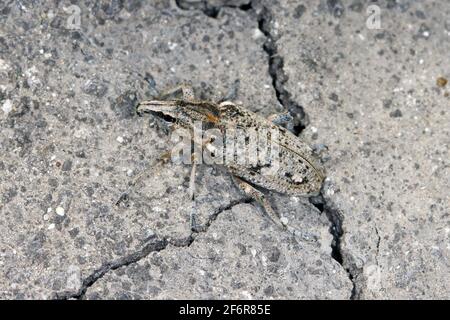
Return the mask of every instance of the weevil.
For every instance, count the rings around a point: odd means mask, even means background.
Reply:
[[[222,102],[196,100],[193,89],[188,85],[182,84],[165,93],[155,100],[143,101],[137,105],[136,110],[138,114],[149,112],[161,117],[187,129],[192,129],[192,124],[197,121],[204,121],[211,126],[223,130],[229,127],[266,129],[275,128],[280,131],[280,139],[278,140],[280,169],[274,174],[263,174],[264,166],[254,165],[250,162],[246,165],[238,162],[227,163],[226,165],[236,185],[247,194],[262,204],[265,210],[276,224],[295,233],[273,210],[264,193],[257,188],[261,188],[284,194],[296,196],[313,196],[319,194],[325,175],[324,169],[319,163],[311,147],[280,125],[290,119],[285,114],[272,116],[267,119],[240,106],[226,99]],[[129,183],[130,187],[120,197],[116,202],[116,206],[127,198],[130,190],[144,175],[144,170],[134,180]],[[196,162],[194,161],[190,177],[190,196],[193,200]],[[159,159],[158,164],[166,162],[170,157],[170,153],[166,152]],[[127,63],[122,61],[126,69],[133,73],[137,73],[141,78],[148,79],[132,68],[128,68]],[[182,99],[170,99],[170,94],[177,92],[182,92]],[[82,32],[78,33],[96,49],[96,45]],[[192,212],[191,215],[191,229],[196,229]],[[209,141],[193,141],[203,146]],[[236,86],[232,91],[229,95],[236,95]],[[157,93],[154,83],[150,88]],[[99,49],[97,52],[104,56]]]
[[[285,115],[265,118],[248,110],[244,107],[230,101],[216,102],[200,100],[196,100],[192,87],[184,84],[176,87],[154,100],[141,101],[136,108],[137,114],[150,113],[172,123],[177,127],[193,130],[195,121],[207,124],[207,128],[216,128],[223,132],[229,128],[253,129],[257,131],[271,132],[275,129],[278,133],[277,141],[271,141],[276,143],[278,167],[276,171],[269,174],[265,173],[266,166],[260,163],[242,162],[233,157],[223,166],[230,172],[234,182],[244,193],[258,201],[276,224],[284,228],[289,228],[286,221],[280,218],[273,210],[264,192],[260,188],[283,194],[295,196],[313,196],[319,193],[326,173],[311,148],[299,138],[279,124],[289,118]],[[191,173],[190,195],[193,199],[196,162],[194,160]],[[210,144],[211,140],[193,141],[204,146]],[[195,230],[195,215],[191,212],[191,227]],[[178,92],[182,94],[181,99],[170,96]],[[162,158],[167,159],[169,154],[165,154]],[[267,162],[271,165],[271,159]]]

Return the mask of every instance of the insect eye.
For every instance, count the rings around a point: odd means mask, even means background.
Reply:
[[[161,117],[163,118],[163,120],[169,123],[173,123],[176,122],[176,119],[169,115],[165,114],[164,113]]]

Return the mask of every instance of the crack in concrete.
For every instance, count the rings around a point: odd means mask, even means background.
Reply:
[[[309,123],[309,119],[302,106],[297,103],[292,97],[291,93],[286,89],[284,85],[288,81],[288,77],[284,71],[284,59],[278,53],[276,44],[276,39],[273,35],[271,24],[273,20],[271,12],[264,6],[260,6],[259,1],[249,1],[239,6],[233,5],[211,6],[207,0],[203,0],[198,2],[192,2],[184,0],[175,0],[175,5],[181,10],[199,10],[207,16],[216,20],[222,8],[232,8],[244,11],[249,11],[256,14],[256,18],[259,30],[263,33],[266,39],[263,45],[263,49],[268,56],[269,74],[272,80],[272,85],[275,91],[276,97],[279,103],[290,113],[293,118],[293,127],[291,131],[298,136]]]
[[[258,23],[259,29],[263,32],[267,39],[263,47],[269,57],[269,73],[272,78],[273,84],[278,100],[294,117],[294,132],[298,135],[308,126],[309,122],[308,115],[300,105],[290,97],[291,95],[284,86],[288,79],[284,71],[284,60],[278,53],[276,42],[277,40],[273,33],[271,26],[273,19],[271,12],[263,6],[258,16]],[[355,272],[356,268],[347,266],[348,262],[344,257],[341,245],[341,240],[344,233],[343,226],[344,219],[342,214],[322,196],[323,187],[321,193],[318,197],[311,197],[310,201],[321,213],[325,213],[330,223],[330,232],[333,237],[331,245],[332,251],[331,255],[333,259],[339,263],[346,272],[353,286],[350,297],[350,301],[357,299],[357,286],[355,281],[359,274]]]
[[[285,87],[288,78],[284,71],[284,59],[279,55],[276,43],[277,39],[273,34],[272,25],[273,17],[271,12],[264,6],[257,7],[254,3],[259,3],[253,0],[239,6],[233,5],[211,6],[207,0],[196,2],[190,2],[183,0],[175,0],[176,6],[182,10],[200,10],[208,17],[216,19],[222,8],[233,8],[245,11],[255,12],[259,30],[267,37],[262,47],[268,57],[268,70],[278,102],[293,116],[294,124],[293,131],[297,136],[309,125],[309,118],[303,107],[294,100],[291,94]],[[206,232],[221,212],[229,210],[236,205],[244,203],[249,203],[254,200],[247,197],[232,202],[226,206],[219,208],[210,215],[206,223],[186,237],[177,239],[165,237],[161,238],[155,236],[140,249],[128,255],[107,263],[92,272],[88,277],[84,279],[81,288],[75,293],[64,292],[57,295],[56,299],[82,299],[89,288],[97,281],[109,272],[136,262],[146,257],[151,253],[164,250],[170,245],[181,248],[189,247],[195,241],[197,234]],[[358,299],[361,288],[357,288],[356,280],[360,274],[354,266],[348,266],[349,262],[343,254],[341,246],[341,240],[344,233],[342,225],[344,221],[342,214],[329,203],[322,195],[323,189],[318,197],[310,197],[310,201],[321,213],[325,213],[330,223],[330,232],[333,237],[331,245],[332,250],[331,257],[339,263],[346,272],[353,285],[350,298],[352,300]],[[150,81],[142,74],[134,72],[151,85],[155,81]],[[377,250],[379,250],[380,238],[376,229],[378,237]]]
[[[347,274],[349,279],[352,283],[352,289],[350,297],[350,300],[357,300],[357,293],[358,293],[356,280],[359,275],[356,271],[355,273],[356,268],[348,266],[348,262],[345,255],[343,254],[342,245],[341,241],[344,234],[343,226],[344,220],[343,216],[339,210],[331,206],[329,202],[324,199],[324,212],[331,223],[330,232],[333,236],[333,240],[331,245],[332,249],[332,256],[344,269]]]
[[[165,238],[160,239],[155,236],[146,244],[140,249],[130,254],[113,261],[105,263],[99,268],[95,270],[87,277],[82,281],[82,284],[79,290],[75,292],[67,292],[57,293],[55,299],[61,300],[76,299],[82,299],[88,289],[106,274],[111,271],[119,268],[136,262],[147,256],[152,252],[157,252],[165,249],[170,242]]]
[[[80,289],[75,292],[61,292],[56,294],[54,298],[58,300],[79,299],[83,299],[88,289],[94,285],[97,281],[105,276],[109,272],[129,265],[137,262],[147,257],[150,253],[163,251],[170,245],[174,247],[183,248],[190,247],[199,233],[206,233],[211,225],[222,212],[232,209],[235,206],[240,204],[249,203],[254,200],[248,197],[245,197],[232,201],[228,204],[217,208],[213,213],[208,216],[208,221],[195,231],[192,231],[187,237],[177,238],[152,236],[143,247],[127,255],[103,264],[83,280]]]
[[[347,256],[343,252],[341,242],[344,232],[343,226],[344,220],[342,213],[323,196],[323,187],[321,193],[315,197],[310,197],[310,203],[314,205],[320,212],[325,214],[331,224],[329,231],[333,237],[331,244],[332,252],[331,254],[332,258],[340,264],[347,274],[353,286],[351,291],[350,300],[357,300],[360,290],[358,289],[356,280],[360,273],[354,265],[350,265],[350,262]]]
[[[280,56],[276,45],[277,39],[272,29],[271,25],[274,19],[270,10],[259,2],[254,0],[242,6],[235,6],[225,5],[217,7],[208,6],[208,0],[199,1],[196,6],[189,5],[185,0],[176,0],[176,5],[183,10],[200,10],[209,17],[213,18],[217,18],[221,8],[228,7],[235,8],[256,13],[259,30],[265,35],[266,39],[263,48],[268,57],[269,72],[278,102],[293,116],[294,124],[293,131],[297,136],[309,125],[309,118],[303,107],[296,102],[289,91],[284,87],[289,78],[284,71],[284,59]],[[325,213],[330,223],[330,232],[333,237],[331,245],[332,251],[331,257],[340,264],[347,274],[349,279],[352,283],[352,288],[350,300],[358,300],[362,288],[357,287],[357,279],[361,273],[355,265],[350,262],[350,257],[344,254],[341,245],[341,240],[344,234],[343,225],[344,220],[343,216],[338,209],[325,199],[322,188],[320,195],[316,197],[310,197],[310,201],[321,213]]]
[[[265,36],[266,40],[263,46],[263,49],[268,56],[269,74],[272,79],[272,85],[275,91],[278,102],[293,116],[293,130],[294,134],[299,135],[302,131],[309,123],[309,119],[302,106],[299,105],[296,101],[292,99],[291,94],[284,86],[288,80],[288,76],[284,73],[284,59],[279,55],[276,43],[277,39],[273,34],[271,25],[273,20],[273,17],[271,13],[267,8],[263,6],[257,15],[258,27]]]
[[[378,227],[375,225],[374,229],[377,236],[376,252],[375,257],[376,265],[378,266],[379,264],[378,259],[380,247],[381,241],[381,237],[379,233]]]
[[[217,18],[222,8],[227,8],[238,9],[244,11],[250,10],[253,2],[249,0],[249,1],[240,5],[226,4],[219,6],[210,5],[208,1],[204,0],[196,2],[194,2],[183,0],[175,0],[175,3],[178,8],[182,10],[200,10],[206,15],[211,18]]]

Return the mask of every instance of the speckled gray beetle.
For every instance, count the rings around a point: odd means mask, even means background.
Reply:
[[[274,174],[263,174],[264,166],[252,163],[244,163],[236,161],[228,161],[224,165],[231,174],[237,186],[248,195],[261,203],[269,215],[276,224],[288,229],[287,222],[279,218],[272,208],[264,193],[256,188],[258,187],[284,194],[299,196],[311,196],[319,194],[325,175],[324,169],[320,165],[311,148],[296,136],[280,125],[281,121],[286,121],[286,115],[273,116],[268,119],[262,117],[244,108],[229,101],[218,103],[207,101],[196,100],[192,88],[186,85],[181,85],[171,90],[157,100],[141,101],[136,109],[139,114],[146,112],[151,113],[175,124],[175,127],[181,127],[192,131],[194,122],[199,121],[208,124],[208,128],[216,128],[223,131],[229,128],[237,128],[246,129],[253,128],[259,131],[276,129],[279,133],[277,140],[279,168]],[[194,161],[191,174],[191,196],[195,195],[193,190],[195,175],[195,168],[196,162]],[[181,98],[168,97],[177,92],[183,93]],[[192,228],[197,227],[191,213]],[[203,141],[202,144],[207,144],[211,141]]]

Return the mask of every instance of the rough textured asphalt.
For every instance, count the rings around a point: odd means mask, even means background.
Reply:
[[[288,1],[211,0],[205,1],[73,1],[29,1],[7,1],[0,6],[0,298],[13,299],[115,299],[232,298],[351,299],[398,298],[415,299],[448,298],[450,287],[450,197],[447,189],[450,184],[450,92],[446,79],[450,79],[450,3],[443,1]],[[236,101],[265,116],[287,110],[293,115],[296,134],[319,150],[328,176],[320,196],[310,199],[271,194],[273,206],[304,234],[297,238],[276,228],[252,201],[238,191],[225,170],[207,165],[198,167],[195,209],[204,228],[199,234],[189,230],[189,167],[169,163],[148,173],[119,207],[114,204],[130,182],[170,145],[170,137],[155,117],[139,117],[134,113],[136,103],[183,81],[190,82],[201,97],[223,96],[236,88]],[[380,11],[380,25],[375,29],[370,26],[368,7],[375,4]]]

